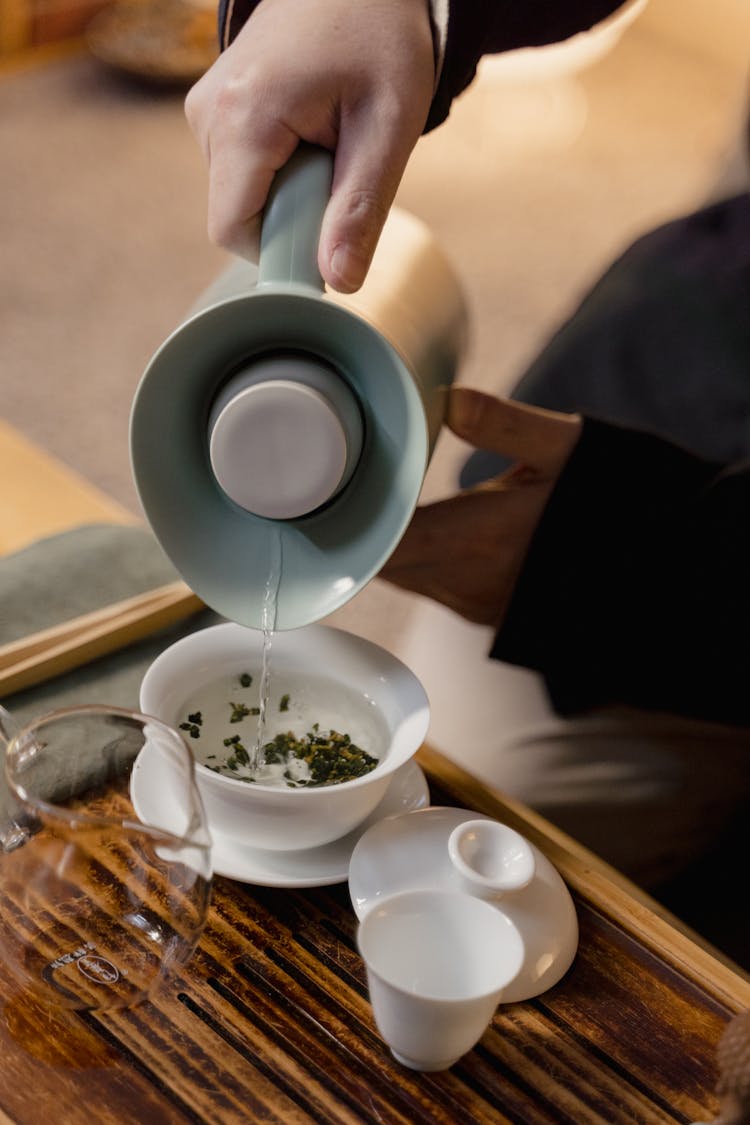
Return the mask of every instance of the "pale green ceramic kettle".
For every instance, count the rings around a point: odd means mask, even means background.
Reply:
[[[187,583],[210,607],[231,620],[253,627],[295,628],[316,621],[340,607],[376,574],[400,539],[412,515],[443,416],[445,391],[456,375],[466,337],[466,307],[457,278],[422,222],[394,209],[387,223],[364,288],[351,299],[325,293],[316,262],[320,223],[330,193],[332,160],[325,151],[303,145],[275,180],[263,218],[259,266],[237,261],[203,296],[192,315],[163,343],[144,373],[134,401],[131,420],[131,456],[135,482],[146,515],[160,543]],[[275,613],[268,621],[268,590],[274,574]]]

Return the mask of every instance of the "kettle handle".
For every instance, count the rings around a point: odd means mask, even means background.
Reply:
[[[313,288],[322,293],[324,286],[317,264],[318,246],[323,215],[330,197],[333,169],[333,154],[322,148],[302,143],[274,177],[263,216],[261,230],[258,284],[290,284]]]

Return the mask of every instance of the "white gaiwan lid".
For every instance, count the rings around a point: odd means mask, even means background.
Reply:
[[[385,898],[406,891],[425,889],[468,889],[450,854],[449,839],[460,839],[464,824],[476,827],[481,820],[493,824],[493,819],[468,809],[434,806],[390,816],[370,826],[354,847],[349,866],[349,892],[355,912],[360,919]],[[524,840],[524,852],[530,852],[529,882],[519,878],[518,885],[494,901],[495,908],[508,917],[521,935],[525,950],[524,961],[519,973],[503,992],[501,1003],[512,1003],[538,996],[559,981],[573,962],[578,946],[578,921],[572,897],[560,874],[546,856],[534,845]],[[473,893],[485,894],[473,871]]]

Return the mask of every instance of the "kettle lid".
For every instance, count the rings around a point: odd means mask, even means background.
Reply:
[[[301,353],[260,357],[231,378],[216,397],[209,416],[209,455],[214,476],[227,495],[244,510],[269,519],[286,520],[309,514],[331,500],[351,478],[362,451],[363,429],[361,410],[348,384],[326,363]]]

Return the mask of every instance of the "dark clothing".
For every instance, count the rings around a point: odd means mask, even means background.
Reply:
[[[503,626],[493,646],[492,656],[543,672],[554,707],[564,715],[615,703],[739,725],[750,725],[750,661],[747,656],[750,619],[750,466],[722,468],[660,438],[587,419],[580,441],[560,479],[536,533]]]
[[[554,410],[585,413],[623,425],[642,428],[677,442],[707,458],[727,462],[750,457],[750,194],[744,193],[667,223],[639,238],[598,280],[572,317],[559,328],[516,385],[511,398]],[[460,484],[466,488],[503,471],[510,463],[499,455],[479,450],[470,456],[460,474]]]
[[[534,405],[588,415],[584,436],[558,486],[539,528],[492,655],[542,672],[555,709],[565,715],[619,703],[749,727],[750,547],[750,195],[742,194],[665,225],[642,237],[611,267],[522,377],[511,397]],[[508,462],[480,451],[465,464],[460,480],[465,487],[502,471]],[[641,433],[620,429],[620,424],[640,428]]]
[[[588,412],[623,425],[644,428],[678,442],[707,458],[726,461],[750,456],[750,194],[744,193],[662,226],[636,241],[599,281],[574,315],[557,333],[521,379],[511,397],[551,409]]]

